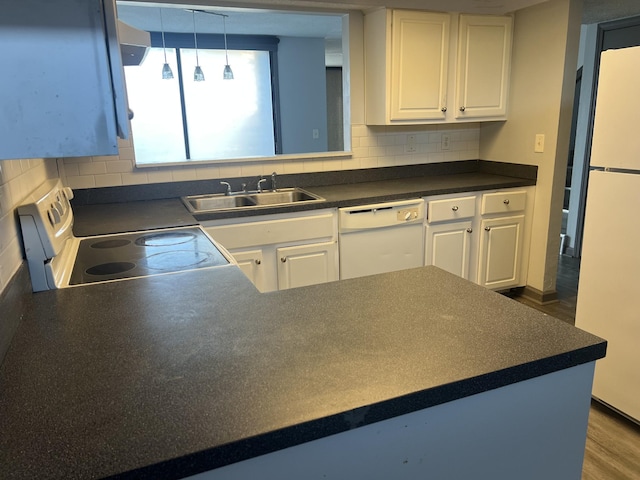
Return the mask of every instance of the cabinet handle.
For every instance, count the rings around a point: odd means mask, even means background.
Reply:
[[[452,211],[456,212],[457,210],[458,212],[458,206],[454,206],[456,205],[452,206]]]
[[[444,105],[441,109],[442,113],[446,113],[447,109],[446,105],[445,107]]]
[[[286,257],[281,257],[281,259],[280,259],[282,263],[286,263],[287,259]]]
[[[509,205],[510,202],[509,199],[506,199],[502,202],[506,205]]]
[[[484,228],[484,230],[488,232],[489,230],[490,232],[491,228],[487,226],[487,227]]]
[[[260,259],[256,259],[255,262],[258,266],[259,265],[261,264],[261,260]]]
[[[462,106],[458,109],[462,112],[464,112],[466,110],[465,106]]]
[[[471,233],[473,232],[472,228],[467,228],[466,231],[467,233]]]

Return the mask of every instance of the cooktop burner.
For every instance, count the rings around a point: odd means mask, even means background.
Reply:
[[[86,238],[81,240],[79,246],[74,265],[68,285],[74,285],[145,276],[225,265],[230,263],[205,233],[198,227],[181,227],[177,228],[147,232],[137,232]]]

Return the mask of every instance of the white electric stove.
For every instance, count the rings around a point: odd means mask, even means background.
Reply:
[[[27,260],[34,292],[101,282],[116,281],[140,277],[173,273],[188,270],[229,266],[235,263],[232,256],[212,240],[201,227],[197,226],[171,228],[78,238],[73,235],[73,213],[70,203],[73,193],[70,188],[62,186],[61,180],[49,180],[39,187],[18,210]]]

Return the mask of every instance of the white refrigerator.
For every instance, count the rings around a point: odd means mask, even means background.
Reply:
[[[593,388],[593,396],[640,423],[640,47],[622,49],[602,52],[597,96],[586,210],[576,315],[576,326],[606,339],[608,344],[606,357],[597,362]]]

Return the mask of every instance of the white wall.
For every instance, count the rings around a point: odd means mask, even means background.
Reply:
[[[282,140],[282,153],[308,153],[327,151],[327,113],[326,90],[325,53],[324,38],[303,38],[281,37],[278,47],[278,60],[280,105]],[[314,129],[318,130],[318,138],[314,139],[312,133]]]
[[[17,270],[22,262],[22,255],[21,236],[15,210],[17,206],[43,182],[47,179],[56,177],[57,173],[54,160],[32,159],[23,159],[19,160],[0,160],[0,293],[4,290],[10,280]]]
[[[519,11],[515,15],[509,118],[504,124],[485,124],[481,126],[480,159],[538,165],[538,174],[527,285],[542,293],[555,292],[563,197],[569,146],[569,141],[581,20],[581,0],[551,0]],[[534,153],[535,134],[545,134],[545,153]]]
[[[474,159],[479,158],[479,124],[452,125],[371,127],[364,125],[364,89],[363,16],[361,12],[352,12],[349,18],[349,46],[348,59],[350,67],[349,91],[352,145],[352,155],[348,158],[297,158],[286,160],[282,159],[247,162],[220,163],[196,166],[192,164],[176,167],[135,168],[133,141],[120,141],[120,156],[66,158],[59,160],[59,169],[65,184],[73,188],[86,188],[206,179],[220,179],[244,176],[270,175],[274,170],[280,173],[299,173],[405,165]],[[409,134],[416,134],[417,152],[408,154],[403,151]],[[440,139],[443,132],[451,136],[451,149],[443,152],[440,148]]]

